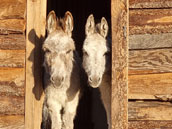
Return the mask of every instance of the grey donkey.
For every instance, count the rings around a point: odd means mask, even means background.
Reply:
[[[91,87],[95,88],[99,88],[101,96],[101,99],[105,108],[107,117],[108,124],[108,128],[110,129],[111,127],[111,55],[110,53],[111,49],[109,40],[107,40],[108,28],[108,24],[105,18],[103,16],[100,23],[96,24],[95,23],[93,15],[91,14],[88,18],[86,23],[85,28],[86,37],[84,41],[83,48],[83,64],[82,64],[88,77],[88,82]]]
[[[75,47],[74,42],[72,38],[73,23],[73,19],[72,14],[68,11],[66,12],[64,17],[59,19],[56,16],[55,12],[51,11],[48,16],[47,21],[47,31],[48,35],[46,39],[43,44],[43,51],[45,52],[44,59],[45,74],[44,75],[45,93],[45,97],[43,106],[42,123],[42,129],[73,129],[74,125],[73,123],[76,113],[77,108],[81,93],[80,86],[80,67],[79,62],[78,64],[79,59],[75,51]]]

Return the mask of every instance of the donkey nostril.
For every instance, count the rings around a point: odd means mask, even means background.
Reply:
[[[89,81],[92,82],[92,78],[90,77],[89,76]]]
[[[62,76],[61,81],[64,81],[64,77],[63,78]]]
[[[99,77],[98,80],[98,82],[102,79]]]

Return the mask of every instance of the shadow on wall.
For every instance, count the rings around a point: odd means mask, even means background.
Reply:
[[[29,57],[28,58],[29,61],[33,62],[32,69],[32,73],[34,76],[34,88],[32,90],[33,93],[36,99],[36,100],[40,100],[41,97],[43,93],[43,89],[42,87],[43,83],[42,79],[43,81],[43,66],[42,68],[43,58],[42,45],[44,41],[44,37],[42,36],[38,37],[34,29],[33,29],[29,32],[28,37],[29,41],[34,45],[34,48],[31,53]]]

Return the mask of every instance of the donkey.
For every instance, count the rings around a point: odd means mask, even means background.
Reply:
[[[45,97],[43,106],[42,123],[42,129],[73,129],[74,125],[73,126],[73,121],[75,117],[78,103],[81,94],[80,85],[80,66],[78,62],[79,58],[75,51],[75,47],[73,39],[71,38],[72,34],[73,26],[73,19],[72,14],[68,11],[66,12],[64,17],[59,19],[56,16],[55,12],[51,11],[48,16],[47,21],[47,31],[48,35],[46,39],[43,44],[43,51],[45,52],[44,59],[45,74],[44,75],[45,93]]]
[[[100,92],[102,101],[106,111],[107,116],[108,128],[110,129],[111,123],[111,95],[111,59],[110,48],[111,50],[110,44],[106,39],[108,32],[108,24],[105,18],[103,17],[102,16],[101,22],[95,25],[94,16],[91,14],[88,18],[86,23],[85,28],[86,37],[84,41],[83,48],[83,64],[82,64],[88,77],[88,82],[90,86],[94,88],[98,88],[99,87]]]

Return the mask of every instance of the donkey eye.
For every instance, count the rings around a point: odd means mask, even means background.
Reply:
[[[68,54],[73,51],[71,49],[67,51],[66,54]]]
[[[88,56],[88,53],[85,51],[83,51],[83,54]]]
[[[105,56],[109,55],[108,54],[108,52],[106,52],[102,55]]]

